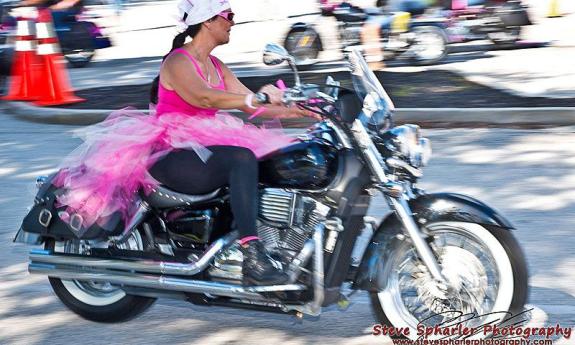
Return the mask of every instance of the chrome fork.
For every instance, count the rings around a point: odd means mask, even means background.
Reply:
[[[446,282],[436,258],[427,242],[413,218],[411,210],[405,198],[401,195],[400,197],[396,198],[388,196],[387,198],[391,206],[395,211],[403,225],[407,234],[411,239],[416,250],[425,265],[428,269],[430,273],[436,281],[445,284]]]

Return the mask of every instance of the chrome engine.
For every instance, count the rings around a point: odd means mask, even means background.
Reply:
[[[258,227],[258,234],[268,250],[272,253],[279,254],[284,260],[289,261],[302,249],[306,240],[310,238],[315,227],[319,223],[325,221],[329,208],[311,198],[279,189],[265,189],[260,197],[260,205]]]
[[[267,249],[273,257],[284,264],[290,263],[302,249],[306,240],[310,239],[317,224],[324,222],[329,212],[330,208],[308,197],[281,189],[264,189],[260,196],[257,233]],[[210,272],[211,277],[226,279],[241,280],[241,265],[243,258],[239,245],[235,245],[217,256]]]

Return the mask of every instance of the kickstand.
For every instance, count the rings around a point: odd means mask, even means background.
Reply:
[[[296,312],[298,313],[294,314],[293,321],[292,325],[299,325],[303,324],[304,314],[300,312]],[[317,316],[305,315],[305,317],[306,321],[310,321],[315,322],[320,320],[320,316],[319,315]]]

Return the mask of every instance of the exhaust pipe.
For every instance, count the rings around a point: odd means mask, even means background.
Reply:
[[[291,284],[270,286],[256,286],[246,287],[239,285],[188,279],[179,276],[192,276],[201,272],[209,266],[217,253],[235,241],[237,233],[233,232],[214,242],[196,262],[190,263],[167,262],[144,260],[133,261],[98,258],[75,255],[54,254],[50,251],[42,250],[33,250],[30,254],[29,272],[33,274],[41,274],[56,278],[71,280],[83,280],[103,282],[107,282],[118,285],[193,293],[204,293],[219,296],[252,299],[262,299],[260,293],[282,291],[296,291],[305,289],[304,285]]]
[[[33,274],[41,274],[56,278],[71,280],[84,280],[102,282],[108,282],[117,285],[123,285],[136,287],[157,289],[193,293],[203,293],[218,296],[253,299],[262,299],[260,293],[280,291],[295,291],[305,289],[305,286],[293,284],[286,285],[264,286],[256,286],[246,287],[238,285],[204,281],[192,280],[168,276],[160,276],[137,274],[126,272],[84,269],[80,267],[67,268],[33,262],[29,264],[29,272]]]
[[[141,260],[135,261],[107,259],[80,256],[52,254],[54,253],[44,250],[34,250],[30,252],[30,260],[34,263],[86,267],[116,270],[130,272],[141,272],[182,276],[192,276],[201,272],[207,268],[216,254],[236,240],[237,236],[237,232],[233,232],[214,242],[197,261],[190,263],[165,262],[159,261]]]

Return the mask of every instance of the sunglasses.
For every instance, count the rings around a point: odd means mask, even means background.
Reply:
[[[216,15],[219,16],[230,22],[232,22],[234,18],[235,14],[232,12],[222,12]]]

